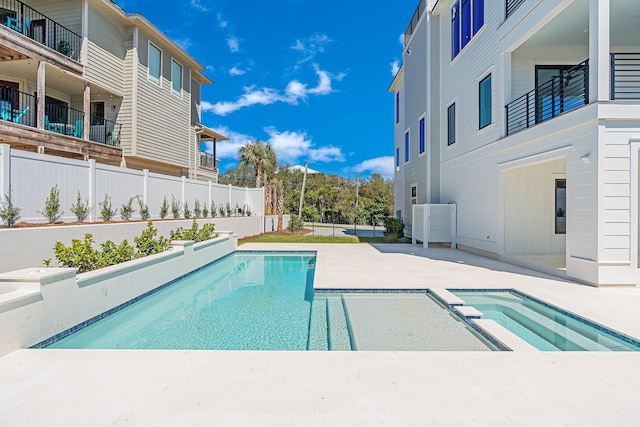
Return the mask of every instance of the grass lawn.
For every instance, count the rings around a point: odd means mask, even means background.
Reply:
[[[329,236],[304,236],[281,234],[264,234],[260,235],[239,239],[239,245],[250,242],[267,243],[384,243],[384,237],[367,237],[345,236],[339,236],[335,237]]]

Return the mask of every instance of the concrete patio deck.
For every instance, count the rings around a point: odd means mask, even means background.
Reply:
[[[614,426],[640,425],[640,407],[636,402],[640,391],[640,353],[447,352],[276,352],[200,351],[19,350],[0,359],[0,424],[10,426],[109,426],[118,425],[205,426],[209,425],[268,426],[354,426],[545,425]],[[315,285],[319,288],[514,288],[640,339],[640,324],[637,320],[640,289],[633,287],[593,288],[465,252],[439,248],[425,249],[408,245],[302,245],[247,244],[240,249],[314,249],[318,251]]]

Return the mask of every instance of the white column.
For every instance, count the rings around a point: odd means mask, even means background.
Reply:
[[[89,166],[88,171],[88,193],[87,197],[90,210],[89,217],[89,221],[92,222],[96,220],[96,216],[97,202],[95,191],[96,191],[96,163],[95,159],[89,159],[88,162]]]
[[[9,195],[11,187],[10,184],[10,176],[11,152],[9,144],[0,144],[0,200],[4,201],[4,196]]]
[[[37,129],[44,129],[45,121],[45,102],[46,88],[45,79],[46,81],[45,62],[41,60],[38,64],[37,79]]]
[[[182,175],[181,180],[182,180],[181,185],[181,203],[184,204],[186,200],[186,177]]]
[[[610,99],[610,0],[590,0],[589,7],[589,101],[594,102]]]
[[[148,205],[148,188],[149,174],[149,170],[147,169],[143,169],[143,202]]]
[[[91,101],[90,100],[91,96],[90,95],[90,87],[89,83],[85,82],[84,93],[83,107],[84,111],[84,121],[83,125],[84,127],[83,135],[83,139],[89,140],[90,130],[90,115],[91,111],[90,106]]]

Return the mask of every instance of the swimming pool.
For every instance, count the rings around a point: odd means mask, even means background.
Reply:
[[[426,290],[398,292],[350,292],[346,291],[314,292],[313,284],[316,264],[316,252],[260,252],[238,251],[207,266],[110,311],[34,346],[38,348],[153,349],[262,350],[474,350],[478,351],[495,350],[494,346],[481,337],[470,327],[429,296]]]
[[[458,290],[450,291],[464,301],[465,305],[472,306],[482,313],[482,318],[493,320],[538,349],[544,351],[640,351],[640,343],[632,338],[597,324],[586,319],[537,300],[534,298],[514,290],[486,291]]]

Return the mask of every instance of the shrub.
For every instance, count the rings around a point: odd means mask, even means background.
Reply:
[[[150,214],[148,205],[143,201],[141,197],[137,196],[137,200],[139,207],[140,216],[142,220],[147,220],[150,218]]]
[[[193,212],[194,214],[194,218],[197,218],[201,216],[202,214],[202,209],[199,201],[196,197],[194,204],[194,208]]]
[[[47,218],[48,223],[52,224],[58,222],[64,212],[61,210],[60,193],[57,184],[51,188],[49,196],[46,198],[44,207],[43,211],[37,211],[39,213]]]
[[[113,241],[108,240],[101,245],[101,249],[98,268],[119,264],[136,258],[136,252],[134,247],[128,244],[127,240],[122,241],[118,246]]]
[[[20,214],[21,209],[15,206],[12,199],[11,193],[4,195],[4,200],[0,202],[0,217],[5,225],[10,228],[15,224],[20,217],[19,212]]]
[[[76,203],[71,205],[71,211],[75,216],[78,222],[84,222],[87,218],[92,208],[89,207],[89,203],[88,199],[81,199],[81,195],[79,190],[77,193],[77,198]]]
[[[177,200],[172,196],[171,207],[172,214],[174,219],[175,219],[179,218],[181,211],[181,207],[179,201]]]
[[[227,217],[231,217],[232,216],[233,210],[230,203],[228,201],[225,207],[226,215]]]
[[[196,243],[214,238],[219,235],[215,232],[215,228],[214,224],[204,224],[200,230],[198,227],[198,222],[194,219],[192,226],[188,229],[184,229],[181,227],[176,228],[178,229],[170,231],[170,236],[171,240],[192,240]]]
[[[109,196],[105,194],[104,200],[101,202],[99,202],[100,212],[100,218],[104,221],[110,221],[114,217],[116,212],[112,209],[112,205],[111,200]]]
[[[153,226],[152,222],[150,220],[147,224],[147,228],[143,230],[140,236],[134,238],[135,246],[137,251],[140,256],[146,256],[162,252],[169,249],[171,247],[170,240],[163,236],[157,236],[158,232]]]
[[[296,231],[301,229],[303,225],[303,222],[301,218],[296,215],[291,215],[289,221],[287,228],[288,228],[291,233],[293,233]]]
[[[120,210],[119,210],[121,218],[125,220],[126,221],[130,221],[131,217],[135,211],[133,207],[133,202],[135,199],[135,197],[131,197],[128,201],[128,202],[122,205],[121,206]]]
[[[397,236],[402,237],[405,226],[403,222],[397,218],[391,217],[385,217],[384,220],[384,224],[387,232],[392,234],[396,234]]]
[[[184,218],[188,219],[191,218],[192,213],[188,206],[188,203],[186,202],[184,203],[183,214]]]
[[[162,203],[160,208],[159,215],[161,219],[165,219],[167,215],[169,210],[169,206],[167,201],[166,196],[165,196]]]
[[[221,204],[218,206],[218,210],[219,216],[224,217],[225,215],[225,208],[223,204]]]
[[[250,205],[247,204],[244,209],[245,215],[247,216],[251,216],[252,214],[251,208]]]
[[[85,234],[84,239],[72,239],[71,246],[67,247],[62,242],[56,242],[54,249],[55,256],[59,263],[65,267],[77,268],[79,273],[90,271],[99,267],[101,260],[100,252],[92,247],[94,242],[92,234]]]
[[[217,211],[217,209],[214,201],[211,201],[210,206],[210,213],[212,218],[215,217],[216,217]]]
[[[202,217],[204,218],[208,218],[209,214],[209,211],[206,204],[204,204],[202,208]]]

